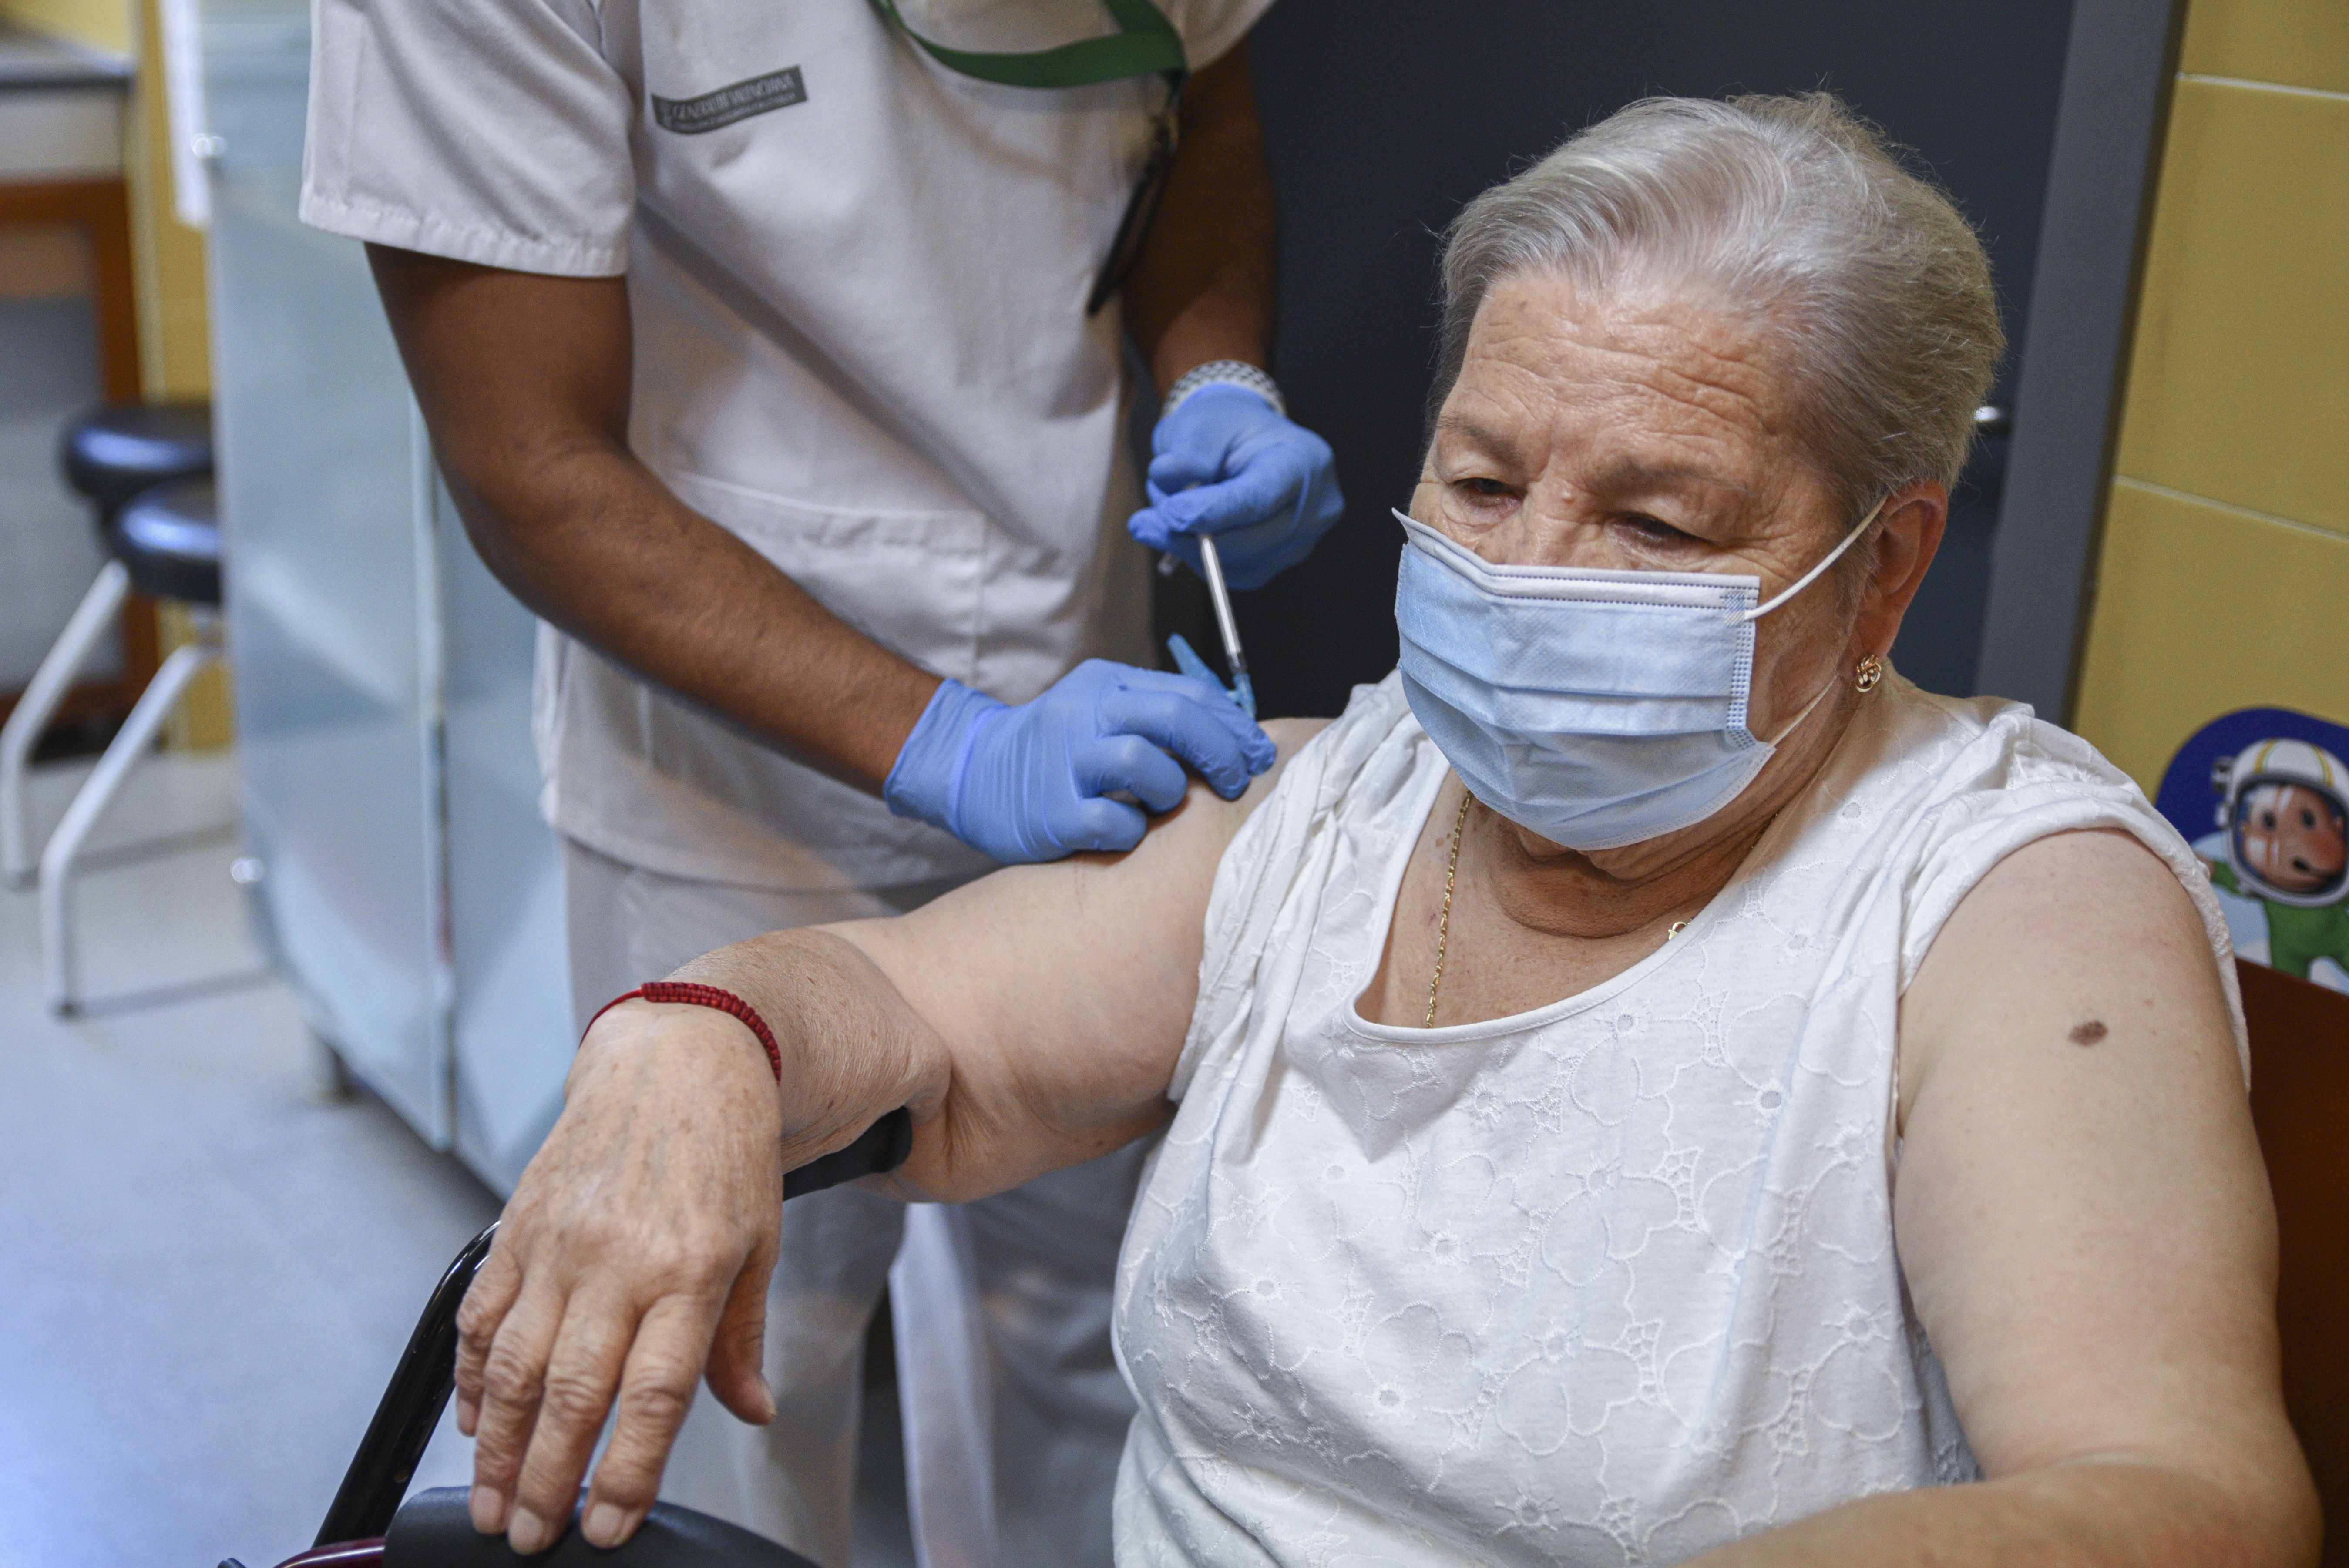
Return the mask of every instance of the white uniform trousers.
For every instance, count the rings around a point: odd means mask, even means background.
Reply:
[[[702,1389],[670,1460],[661,1495],[773,1538],[830,1568],[848,1568],[864,1336],[885,1280],[891,1292],[915,1540],[923,1568],[1084,1568],[1110,1563],[1110,1503],[1133,1402],[1114,1363],[1109,1336],[1114,1266],[1146,1142],[973,1204],[907,1206],[856,1190],[834,1189],[787,1203],[767,1318],[766,1372],[779,1414],[764,1429],[740,1423]],[[795,892],[685,880],[622,863],[565,839],[564,873],[574,1001],[582,1022],[613,996],[713,948],[770,930],[905,913],[954,884]]]

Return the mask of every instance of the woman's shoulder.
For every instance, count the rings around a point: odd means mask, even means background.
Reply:
[[[1847,817],[1867,816],[1891,831],[1885,842],[1925,881],[1935,863],[1993,857],[2038,834],[2083,827],[2123,827],[2181,866],[2193,857],[2133,780],[2081,738],[2036,717],[2029,706],[1992,696],[1953,698],[1927,693],[1896,676],[1864,705],[1822,784]]]
[[[1884,684],[1884,702],[1866,705],[1857,724],[1872,721],[1872,767],[1898,767],[1930,798],[1980,792],[2003,793],[2020,786],[2039,784],[2135,791],[2135,783],[2085,739],[2037,717],[2031,706],[1993,696],[1958,698],[1929,693],[1896,675]]]
[[[1884,841],[1901,885],[1906,912],[1902,979],[1905,986],[1935,932],[1971,888],[2005,856],[2031,842],[2060,833],[2105,830],[2127,832],[2165,863],[2196,903],[2215,954],[2228,956],[2225,928],[2200,861],[2134,781],[2084,738],[2036,717],[2029,706],[1995,697],[1953,698],[1929,694],[1897,677],[1885,686],[1891,700],[1857,718],[1847,764],[1857,771],[1840,781],[1853,800],[1868,800],[1888,831]]]
[[[1899,843],[1911,861],[1942,854],[1987,832],[2001,842],[2076,821],[2127,828],[2168,855],[2177,836],[2131,779],[2083,738],[2037,717],[2027,705],[1993,696],[1957,698],[1930,694],[1895,676],[1863,703],[1820,782],[1815,810],[1838,809],[1846,819],[1868,818],[1878,830],[1891,830],[1882,847]]]
[[[1341,714],[1330,720],[1277,720],[1282,749],[1301,739],[1285,771],[1284,787],[1288,793],[1308,795],[1312,811],[1324,814],[1365,784],[1367,775],[1387,771],[1381,764],[1406,763],[1422,736],[1403,693],[1398,670],[1378,683],[1355,686]]]

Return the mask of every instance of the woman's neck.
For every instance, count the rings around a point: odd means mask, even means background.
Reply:
[[[1546,842],[1478,805],[1472,805],[1464,835],[1462,867],[1485,888],[1498,912],[1512,923],[1543,936],[1589,941],[1626,936],[1660,923],[1691,918],[1724,887],[1769,824],[1765,818],[1731,838],[1713,838],[1669,865],[1628,875],[1612,873],[1589,856]]]

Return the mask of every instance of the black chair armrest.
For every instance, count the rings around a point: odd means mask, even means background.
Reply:
[[[398,1510],[385,1540],[383,1568],[816,1568],[810,1561],[781,1545],[738,1527],[675,1505],[657,1504],[626,1545],[609,1551],[590,1546],[574,1524],[552,1548],[528,1559],[514,1553],[502,1536],[483,1536],[473,1529],[467,1506],[467,1489],[453,1486],[416,1493]]]

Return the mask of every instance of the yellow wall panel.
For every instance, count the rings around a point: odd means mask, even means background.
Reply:
[[[2349,724],[2349,540],[2168,495],[2122,480],[2115,484],[2103,542],[2097,592],[2084,656],[2075,727],[2151,793],[2176,748],[2199,726],[2224,711],[2251,706],[2284,706]]]
[[[2349,6],[2341,0],[2191,0],[2179,66],[2185,71],[2349,93]]]
[[[2181,80],[2176,92],[2145,276],[2116,468],[2120,474],[2349,533],[2349,99]]]
[[[70,40],[123,56],[133,53],[129,0],[0,0],[0,19],[32,31]]]
[[[141,366],[147,397],[155,400],[203,399],[211,394],[205,235],[180,222],[176,215],[167,107],[160,70],[141,70],[129,126],[128,175],[133,197],[134,265],[140,299]],[[161,59],[160,20],[156,0],[136,0],[145,60]]]

